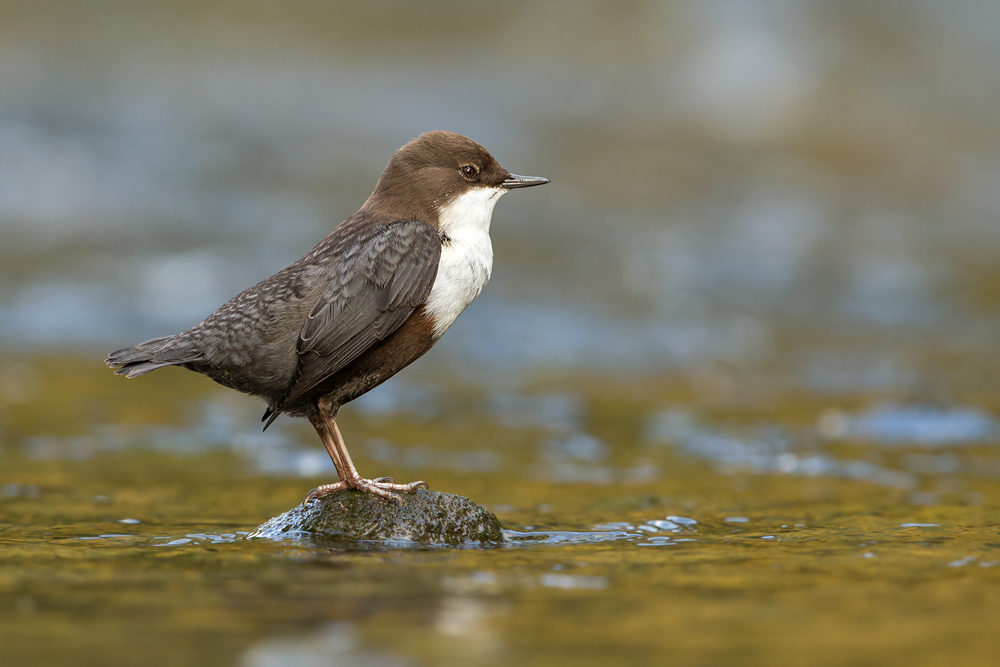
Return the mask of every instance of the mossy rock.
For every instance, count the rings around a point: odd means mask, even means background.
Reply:
[[[400,494],[401,506],[369,493],[354,490],[342,491],[304,503],[261,525],[247,537],[253,538],[305,538],[321,543],[353,541],[380,541],[436,545],[493,544],[503,542],[502,527],[496,516],[467,498],[451,494],[420,489],[414,494]]]

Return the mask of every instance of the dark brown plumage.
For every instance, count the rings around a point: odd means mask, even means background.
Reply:
[[[425,353],[488,279],[492,258],[488,237],[489,219],[495,199],[508,189],[546,183],[546,179],[514,176],[500,166],[482,146],[453,132],[429,132],[405,145],[393,157],[363,208],[338,226],[300,260],[231,299],[202,322],[179,334],[155,339],[111,353],[106,362],[129,379],[170,364],[202,373],[223,385],[266,400],[265,428],[282,413],[309,418],[325,443],[342,481],[313,490],[310,498],[344,488],[360,488],[392,499],[391,491],[411,491],[424,482],[403,485],[358,476],[334,421],[339,407],[374,388]],[[466,256],[486,262],[485,277],[472,286],[463,284]],[[449,232],[471,240],[451,248]],[[448,269],[440,272],[443,247],[449,249]],[[442,296],[428,304],[436,284]],[[488,256],[474,255],[481,250],[484,237]],[[473,208],[482,202],[486,214]]]

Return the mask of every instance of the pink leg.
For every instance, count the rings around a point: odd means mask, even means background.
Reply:
[[[337,483],[322,485],[312,490],[306,497],[306,501],[333,493],[343,489],[356,489],[368,492],[401,504],[401,499],[392,492],[414,493],[418,488],[429,488],[425,481],[420,481],[404,484],[394,484],[392,478],[386,477],[368,479],[361,477],[352,461],[335,420],[335,415],[329,402],[321,400],[319,404],[320,416],[309,418],[319,434],[336,468],[341,481]]]

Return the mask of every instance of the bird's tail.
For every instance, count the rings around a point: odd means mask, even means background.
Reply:
[[[115,369],[115,374],[133,378],[165,366],[188,363],[198,360],[198,354],[177,344],[176,336],[168,336],[154,339],[112,352],[106,359],[106,364]]]
[[[279,408],[269,405],[261,419],[264,424],[262,431],[266,431],[269,426],[280,416],[281,412]]]

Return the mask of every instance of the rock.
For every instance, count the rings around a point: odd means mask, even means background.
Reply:
[[[250,533],[249,538],[305,538],[321,543],[370,540],[454,545],[474,543],[499,543],[503,541],[502,527],[495,515],[464,497],[421,489],[413,494],[400,494],[401,506],[371,494],[354,490],[342,491],[303,504],[269,520]]]

